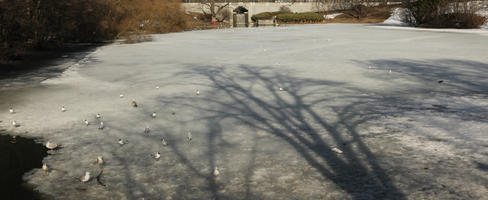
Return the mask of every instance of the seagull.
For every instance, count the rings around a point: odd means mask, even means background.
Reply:
[[[56,143],[55,143],[48,141],[45,145],[45,147],[51,150],[53,150],[59,147],[61,145],[59,145]]]
[[[154,88],[158,89],[161,87],[157,86]]]
[[[213,173],[214,176],[216,177],[220,175],[220,172],[217,167],[215,167]]]
[[[196,95],[200,95],[200,91],[198,90],[196,90]]]
[[[120,93],[119,96],[121,98],[125,97],[124,96],[124,94]]]
[[[98,165],[102,165],[104,162],[103,158],[100,156],[98,156],[97,159],[97,163]]]
[[[105,122],[101,121],[99,127],[98,128],[99,130],[103,130],[104,128],[104,123]]]
[[[61,111],[63,112],[67,111],[66,110],[65,106],[62,106]]]
[[[161,155],[159,152],[156,152],[153,156],[153,158],[157,161],[160,159]]]
[[[89,123],[85,118],[84,123],[87,127],[89,124]]]
[[[12,114],[16,113],[15,112],[13,108],[11,106],[9,109],[9,113]]]
[[[80,180],[81,180],[81,182],[85,183],[91,180],[90,173],[91,172],[85,172],[84,178],[83,176]]]
[[[134,107],[138,107],[137,103],[134,99],[132,102],[132,106]]]
[[[120,146],[127,144],[121,139],[119,139],[118,142],[118,144],[122,145]]]
[[[343,151],[335,147],[331,149],[333,150],[331,151],[337,152],[335,153],[342,154],[343,152]]]
[[[46,173],[48,172],[49,168],[48,168],[47,164],[44,163],[42,166],[42,170]]]
[[[17,127],[21,126],[19,125],[15,120],[11,122],[12,126]]]
[[[188,131],[187,135],[188,143],[190,143],[192,139],[192,135],[191,131]]]
[[[12,138],[12,140],[10,141],[13,145],[14,144],[17,142],[16,139],[17,136],[13,135]]]
[[[98,119],[102,118],[101,117],[101,114],[96,114],[95,118]]]
[[[151,115],[152,118],[156,118],[156,112],[153,112]]]
[[[393,70],[389,69],[389,73],[392,73],[392,71]]]
[[[279,91],[284,91],[284,88],[280,87],[279,86]]]
[[[163,138],[162,137],[162,142],[161,142],[163,146],[167,146],[167,141]]]

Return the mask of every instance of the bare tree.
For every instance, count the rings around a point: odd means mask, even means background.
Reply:
[[[202,0],[201,2],[202,6],[202,10],[205,15],[211,15],[212,21],[213,22],[217,21],[217,14],[219,14],[224,8],[228,7],[230,3],[220,3],[216,1],[218,0]],[[210,13],[210,14],[206,12],[209,11]]]

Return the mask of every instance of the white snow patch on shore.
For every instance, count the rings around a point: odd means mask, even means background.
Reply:
[[[332,13],[334,14],[330,14],[324,15],[324,19],[327,19],[328,20],[336,18],[336,17],[341,15],[344,13]]]
[[[405,20],[407,10],[404,8],[395,8],[392,12],[391,16],[386,20],[382,24],[389,25],[403,26],[407,26],[410,24],[405,23],[406,19]]]

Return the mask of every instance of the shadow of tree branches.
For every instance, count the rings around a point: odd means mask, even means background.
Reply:
[[[205,88],[204,95],[196,96],[177,96],[161,98],[160,103],[173,107],[178,107],[192,110],[201,114],[183,123],[202,123],[209,127],[207,132],[208,160],[212,170],[215,165],[217,149],[216,136],[221,140],[235,140],[241,136],[223,133],[230,129],[219,125],[232,121],[233,126],[244,125],[254,130],[284,142],[295,150],[298,156],[306,161],[306,165],[313,167],[321,176],[321,180],[329,180],[353,199],[405,199],[404,195],[396,187],[371,150],[362,140],[358,132],[357,127],[375,116],[366,114],[369,102],[375,101],[374,97],[362,95],[362,91],[349,88],[342,94],[337,92],[344,87],[344,83],[295,77],[289,72],[281,73],[271,68],[247,66],[243,65],[236,69],[210,66],[190,67],[187,71],[174,75],[180,76],[206,79],[198,87]],[[253,137],[253,147],[250,153],[251,157],[245,179],[246,194],[244,199],[255,198],[257,194],[253,193],[251,181],[254,172],[254,154],[258,154],[260,150],[255,147],[257,138]],[[213,180],[208,179],[214,198],[219,199],[219,194]],[[277,159],[282,154],[268,155],[272,159]],[[359,99],[355,102],[350,102],[351,97]],[[181,160],[187,160],[184,155],[180,154]],[[271,140],[269,144],[271,147],[275,141]],[[279,142],[277,148],[284,148]],[[287,160],[282,160],[283,164],[287,164]],[[243,136],[242,141],[250,136]]]

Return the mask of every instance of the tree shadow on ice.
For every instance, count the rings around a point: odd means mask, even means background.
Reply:
[[[229,68],[206,66],[200,67],[190,67],[188,71],[175,75],[187,78],[204,78],[200,86],[205,89],[205,95],[190,97],[184,96],[165,98],[166,102],[173,102],[174,106],[185,107],[203,114],[191,121],[205,123],[211,127],[207,135],[210,165],[215,165],[216,137],[222,137],[223,128],[218,125],[230,120],[239,125],[244,125],[281,141],[292,147],[307,164],[317,170],[323,178],[332,182],[353,199],[405,199],[404,195],[397,189],[368,146],[360,138],[357,127],[373,117],[360,112],[375,98],[362,95],[362,91],[347,87],[344,83],[294,77],[290,72],[280,73],[274,68],[242,66],[235,68]],[[246,175],[246,198],[255,198],[250,178],[254,173],[254,157],[251,157]],[[345,105],[340,105],[345,99],[360,99],[355,102]],[[269,155],[270,159],[280,159],[280,155]],[[250,153],[257,154],[259,150],[253,147]],[[214,199],[219,197],[218,191],[214,190]],[[222,141],[226,138],[217,138]]]
[[[456,117],[457,120],[467,121],[488,122],[488,109],[484,106],[477,103],[473,103],[472,99],[478,99],[478,101],[488,98],[488,63],[484,63],[470,60],[440,59],[436,60],[417,60],[400,59],[396,60],[372,60],[364,62],[360,61],[355,61],[365,68],[368,66],[373,66],[373,70],[366,75],[377,80],[382,80],[393,85],[405,85],[405,87],[393,92],[389,91],[386,95],[391,97],[389,101],[384,101],[387,106],[396,108],[396,113],[401,113],[407,111],[428,111],[442,114],[445,116]],[[432,105],[418,105],[424,99],[434,99]],[[395,73],[387,75],[384,73],[378,73],[378,69],[390,69]],[[466,96],[470,97],[468,99],[462,98],[458,98],[450,100],[451,97],[464,97]],[[456,104],[461,107],[452,107],[451,104]]]
[[[411,80],[428,84],[431,83],[444,86],[442,93],[448,94],[471,93],[486,94],[488,91],[488,84],[487,80],[488,70],[488,63],[484,63],[470,60],[445,59],[429,60],[413,60],[405,59],[385,60],[358,61],[354,61],[365,66],[372,66],[376,69],[391,69],[394,73],[399,73]],[[376,78],[381,78],[378,74],[370,73],[369,75]],[[439,90],[443,88],[438,87],[433,89]],[[439,81],[443,81],[440,84]],[[386,76],[381,77],[386,78]]]

